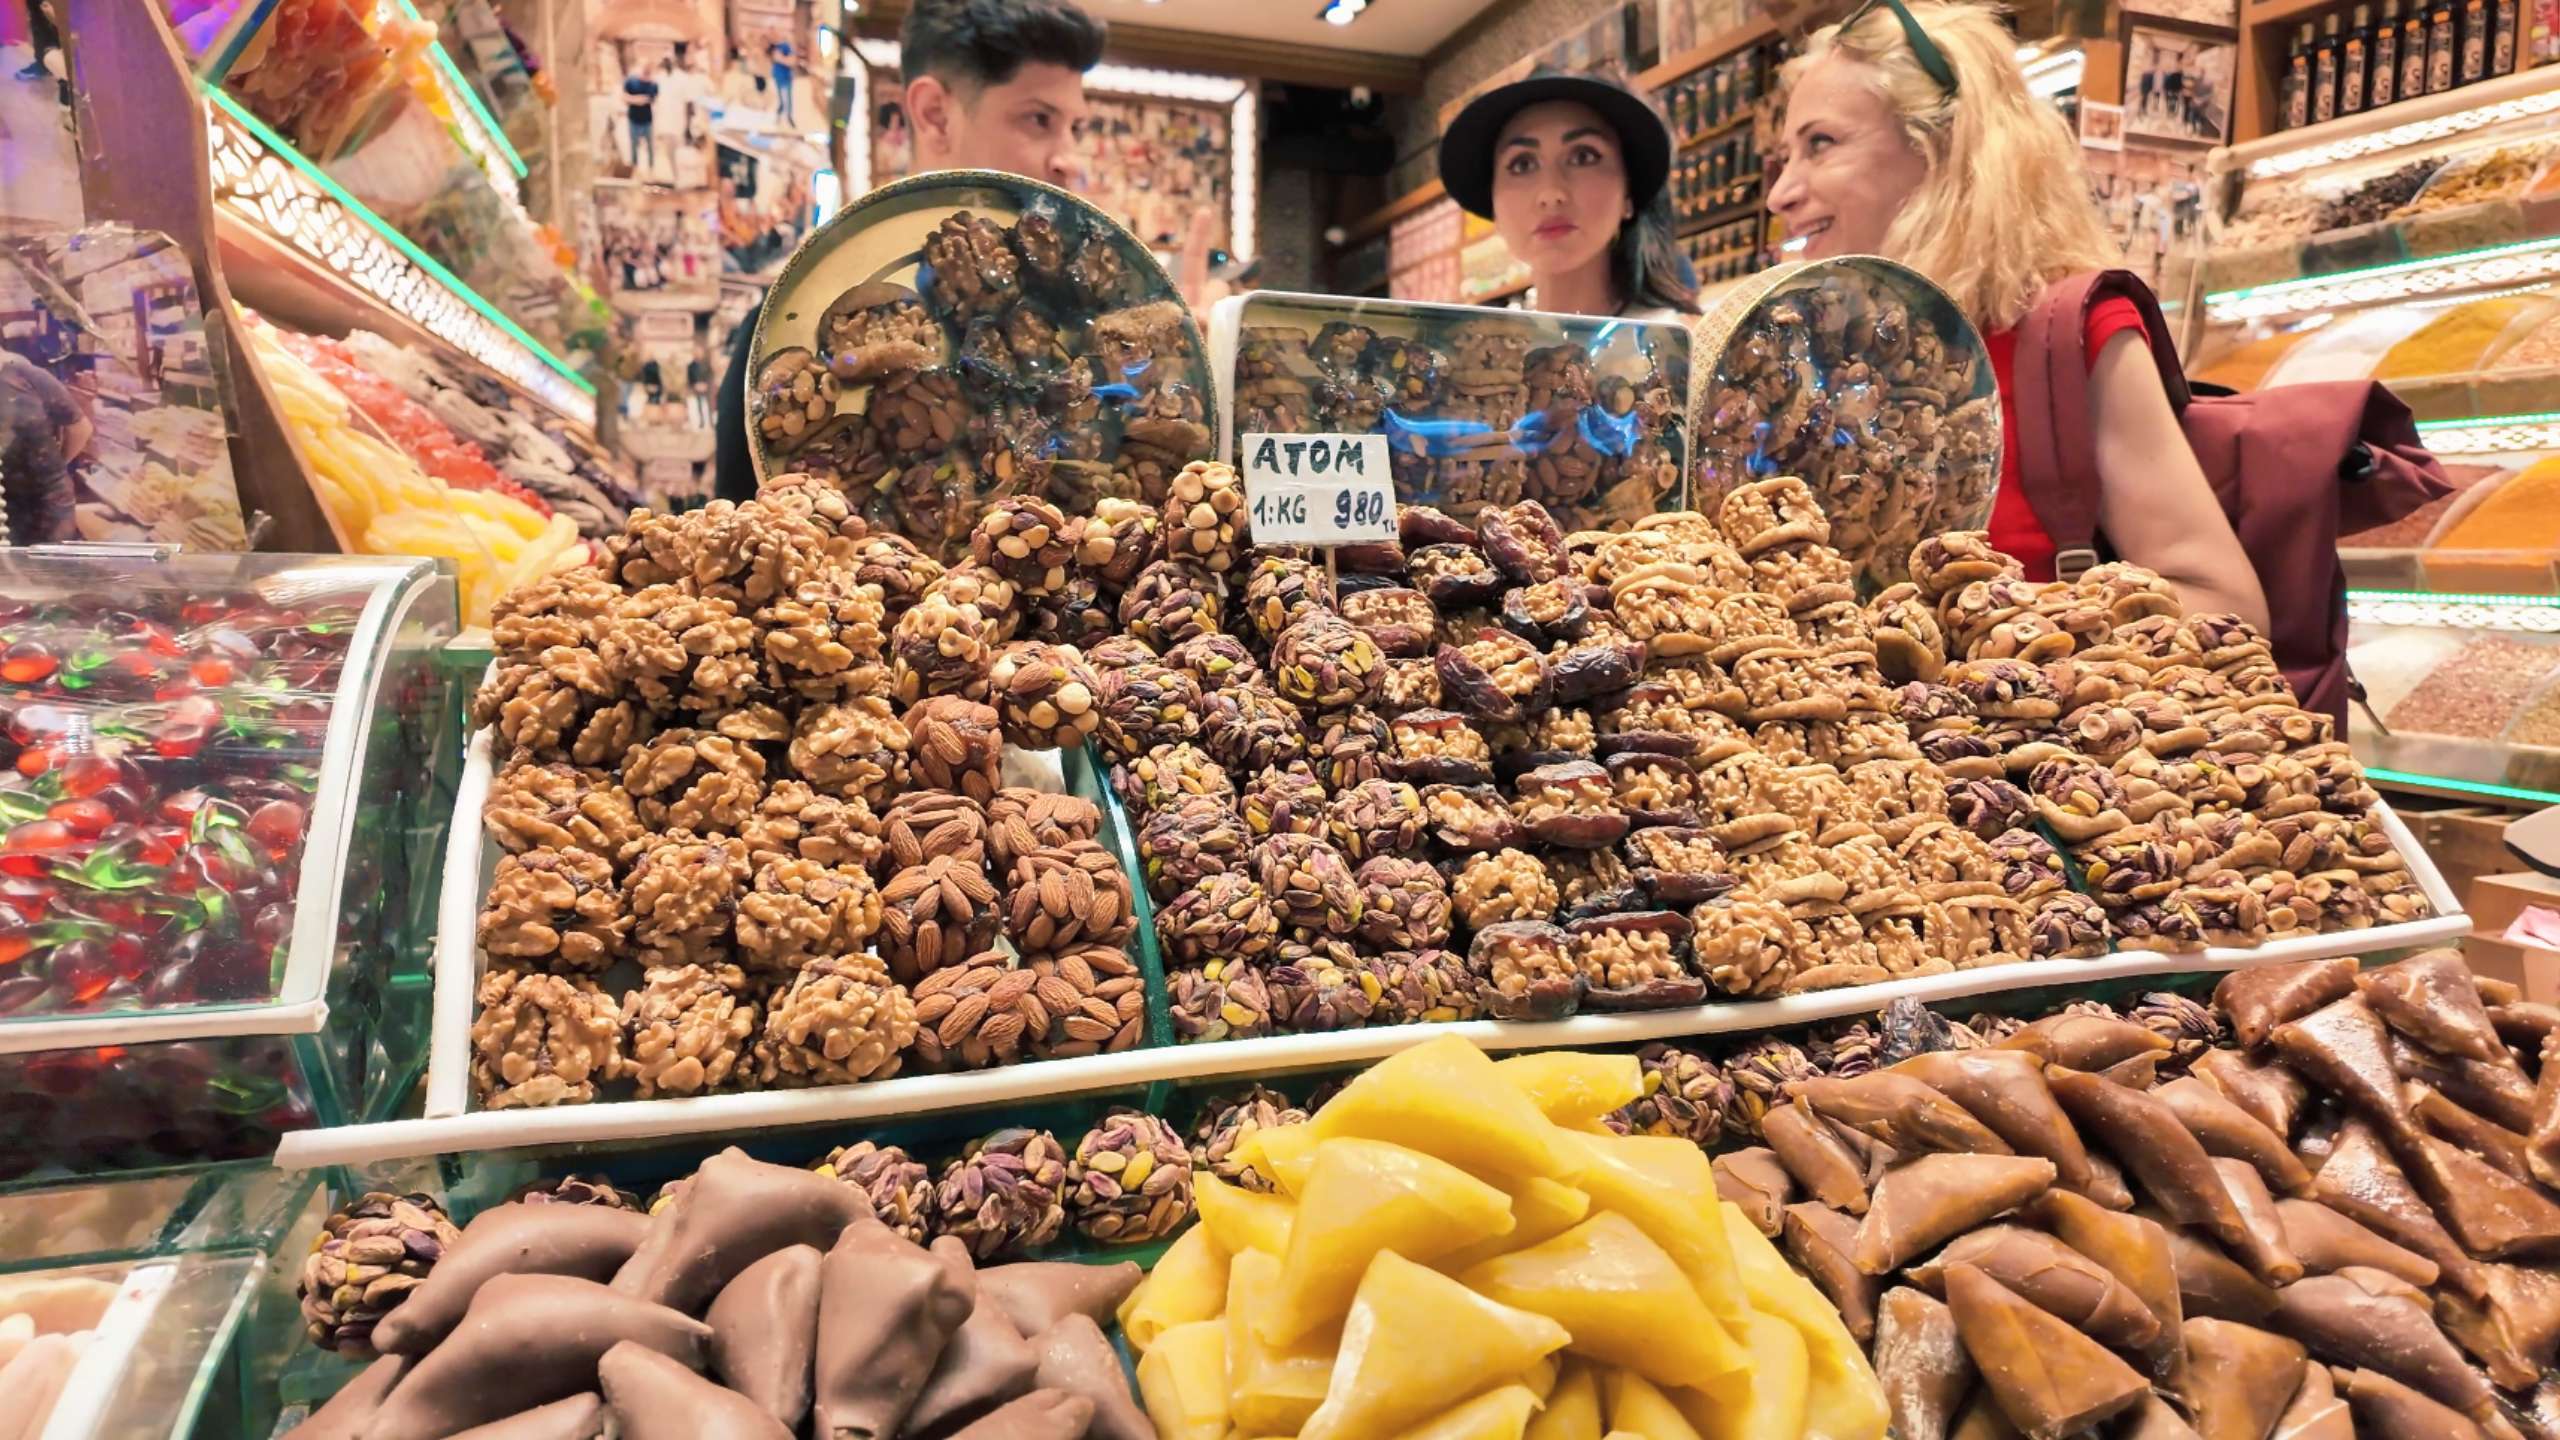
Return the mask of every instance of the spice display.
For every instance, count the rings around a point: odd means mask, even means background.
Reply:
[[[2554,655],[2548,647],[2520,638],[2491,633],[2471,636],[2455,654],[2434,667],[2384,718],[2392,730],[2486,739],[2499,735],[2549,675]]]
[[[2443,312],[2415,333],[2390,348],[2370,373],[2374,380],[2394,380],[2447,375],[2463,375],[2489,368],[2498,342],[2558,308],[2545,296],[2497,296],[2469,302]]]

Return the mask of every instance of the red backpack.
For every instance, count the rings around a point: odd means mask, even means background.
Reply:
[[[2073,277],[2049,288],[2019,326],[2014,375],[2020,480],[2032,512],[2057,546],[2057,576],[2068,581],[2099,561],[2102,542],[2096,530],[2100,487],[2088,391],[2091,357],[2085,351],[2086,318],[2093,304],[2114,295],[2133,302],[2139,312],[2172,407],[2268,598],[2271,648],[2305,709],[2332,714],[2344,732],[2347,702],[2345,574],[2336,549],[2339,536],[2398,519],[2451,490],[2439,462],[2422,446],[2409,409],[2382,384],[2358,381],[2297,384],[2251,394],[2197,393],[2184,376],[2160,307],[2148,287],[2129,271],[2113,270]]]

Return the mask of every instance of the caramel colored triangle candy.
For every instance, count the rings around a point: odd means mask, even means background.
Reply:
[[[1744,1366],[1745,1354],[1701,1299],[1674,1259],[1629,1219],[1604,1210],[1569,1231],[1537,1246],[1483,1262],[1458,1277],[1467,1287],[1498,1302],[1555,1320],[1571,1335],[1573,1352],[1588,1359],[1629,1369],[1665,1384],[1701,1385]]]
[[[1872,1340],[1875,1326],[1875,1306],[1882,1281],[1859,1270],[1854,1259],[1859,1222],[1844,1213],[1810,1201],[1788,1206],[1782,1233],[1789,1254],[1840,1311],[1853,1336],[1864,1346]]]
[[[2017,1153],[2044,1157],[2056,1165],[2058,1185],[2087,1194],[2094,1182],[2084,1141],[2053,1098],[2039,1059],[2023,1050],[1985,1049],[1971,1051],[1932,1051],[1913,1056],[1892,1068],[1920,1079],[1963,1108],[2007,1143]]]
[[[1543,1051],[1509,1057],[1496,1063],[1495,1070],[1558,1125],[1578,1127],[1594,1122],[1644,1095],[1644,1073],[1636,1055],[1575,1051]]]
[[[792,1433],[749,1398],[701,1376],[679,1362],[646,1347],[625,1340],[607,1352],[597,1366],[604,1397],[613,1412],[623,1440],[692,1440],[715,1435],[728,1440],[791,1440]]]
[[[897,1433],[934,1370],[946,1344],[976,1306],[973,1287],[954,1273],[953,1267],[873,1220],[848,1227],[824,1257],[814,1377],[815,1436],[820,1440],[871,1440]]]
[[[2231,1158],[2216,1158],[2212,1162],[2252,1239],[2253,1272],[2278,1284],[2290,1283],[2302,1276],[2306,1267],[2290,1249],[2280,1213],[2259,1172],[2245,1161]]]
[[[2048,1064],[2083,1071],[2100,1071],[2146,1053],[2166,1052],[2170,1042],[2148,1029],[2116,1017],[2081,1013],[2065,1013],[2044,1018],[2023,1027],[1991,1048],[2024,1050]]]
[[[2532,1175],[2544,1185],[2560,1189],[2560,1031],[2543,1043],[2527,1135],[2527,1159]]]
[[[2234,1322],[2199,1316],[2185,1323],[2189,1373],[2189,1409],[2193,1424],[2204,1440],[2263,1440],[2298,1390],[2308,1354],[2301,1344],[2283,1336]]]
[[[2145,1397],[2142,1402],[2121,1418],[2112,1434],[2112,1440],[2202,1440],[2192,1425],[2155,1392]]]
[[[2371,1367],[2467,1413],[2490,1403],[2490,1388],[2438,1327],[2426,1306],[2398,1296],[2375,1295],[2342,1275],[2310,1277],[2279,1292],[2270,1327],[2305,1344],[2315,1357],[2335,1364]]]
[[[2474,1300],[2485,1297],[2485,1281],[2478,1267],[2442,1225],[2391,1156],[2372,1124],[2353,1118],[2339,1128],[2329,1154],[2316,1174],[2314,1197],[2340,1213],[2436,1264],[2444,1281]]]
[[[2481,1431],[2469,1418],[2410,1387],[2375,1371],[2340,1368],[2332,1372],[2352,1411],[2359,1436],[2380,1440],[2480,1440]]]
[[[1134,1262],[1113,1263],[1024,1262],[977,1269],[977,1282],[980,1298],[993,1301],[1025,1336],[1043,1333],[1069,1314],[1081,1314],[1105,1326],[1147,1274]]]
[[[2181,1227],[2165,1225],[2172,1257],[2177,1270],[2183,1314],[2257,1324],[2274,1308],[2275,1292],[2228,1255],[2208,1235]]]
[[[2537,1186],[2519,1180],[2431,1135],[2420,1135],[2406,1154],[2405,1171],[2464,1250],[2479,1259],[2560,1259],[2560,1206]]]
[[[459,1327],[411,1367],[366,1424],[364,1440],[430,1440],[596,1388],[597,1361],[619,1342],[632,1341],[672,1357],[687,1367],[700,1367],[710,1328],[684,1314],[573,1276],[501,1275],[481,1284]]]
[[[1450,1163],[1404,1146],[1374,1140],[1346,1139],[1327,1142],[1319,1154],[1290,1234],[1282,1286],[1262,1331],[1266,1339],[1282,1345],[1340,1319],[1376,1255],[1391,1251],[1418,1262],[1514,1229],[1508,1195]]]
[[[2208,1049],[2191,1064],[2190,1073],[2202,1079],[2281,1138],[2291,1139],[2297,1121],[2309,1101],[2309,1088],[2301,1078],[2283,1064],[2254,1064],[2237,1050]]]
[[[648,1216],[599,1206],[517,1203],[497,1206],[476,1216],[419,1285],[383,1318],[374,1331],[375,1348],[383,1354],[423,1355],[460,1323],[480,1285],[501,1274],[560,1274],[601,1282],[611,1281],[651,1228]]]
[[[449,1440],[607,1440],[616,1433],[615,1422],[602,1397],[593,1393],[576,1396],[461,1432]]]
[[[613,1289],[694,1315],[750,1264],[777,1250],[800,1243],[824,1250],[851,1224],[871,1218],[871,1208],[861,1189],[813,1172],[759,1162],[733,1147],[705,1161],[680,1191],[650,1219],[650,1228],[631,1257],[612,1278]]]
[[[1959,1417],[1949,1440],[2020,1440],[2022,1433],[2006,1416],[1995,1397],[1986,1388],[1977,1392]]]
[[[2555,1351],[2560,1351],[2560,1272],[2536,1267],[2493,1265],[2484,1267],[2489,1298],[2478,1303],[2449,1292],[2436,1297],[2435,1314],[2446,1333],[2487,1367],[2491,1381],[2509,1390],[2529,1390],[2554,1363]]]
[[[2518,1180],[2530,1183],[2537,1179],[2531,1168],[2528,1137],[2482,1117],[2419,1081],[2404,1081],[2401,1089],[2413,1116],[2430,1132]]]
[[[1785,1208],[1795,1192],[1792,1178],[1771,1148],[1761,1146],[1726,1152],[1715,1157],[1712,1163],[1718,1196],[1740,1208],[1763,1234],[1774,1238],[1781,1233]]]
[[[2468,1109],[2507,1128],[2528,1133],[2533,1125],[2535,1084],[2509,1056],[2488,1062],[2439,1055],[2394,1035],[2388,1038],[2392,1067],[2401,1079],[2420,1081]]]
[[[1964,1108],[1916,1076],[1897,1070],[1881,1070],[1846,1079],[1821,1077],[1795,1082],[1792,1092],[1815,1113],[1888,1146],[1906,1156],[1935,1151],[1982,1154],[2013,1154],[2008,1143]]]
[[[1947,1240],[2036,1198],[2051,1187],[2055,1173],[2052,1163],[2034,1156],[1927,1155],[1898,1165],[1884,1176],[1859,1232],[1855,1257],[1859,1269],[1870,1275],[1886,1275]]]
[[[1090,1430],[1094,1407],[1089,1399],[1060,1390],[1041,1389],[1017,1398],[954,1434],[951,1440],[1081,1440]]]
[[[1946,1264],[1972,1264],[2017,1293],[2107,1345],[2139,1351],[2152,1347],[2160,1337],[2160,1324],[2138,1296],[2110,1272],[2051,1235],[2016,1224],[1993,1224],[1958,1237],[1929,1261],[1908,1271],[1914,1281],[1933,1290],[1939,1287]]]
[[[721,1291],[704,1317],[713,1330],[709,1353],[714,1371],[729,1386],[757,1403],[785,1427],[796,1430],[809,1409],[824,1256],[813,1246],[791,1246],[754,1263]]]
[[[2301,1384],[2267,1440],[2356,1440],[2351,1412],[2344,1401],[2338,1397],[2328,1367],[2315,1364],[2305,1366]]]
[[[1975,1378],[1970,1356],[1963,1350],[1952,1313],[1942,1302],[1917,1288],[1905,1286],[1888,1291],[1878,1303],[1878,1321],[1872,1359],[1890,1406],[1893,1432],[1903,1440],[1946,1440]]]
[[[2279,1026],[2354,992],[2358,964],[2354,959],[2321,959],[2283,964],[2251,966],[2228,973],[2216,986],[2212,1003],[2230,1019],[2234,1034],[2243,1047],[2256,1048]]]
[[[1329,1100],[1311,1122],[1317,1139],[1328,1141],[1356,1137],[1392,1143],[1436,1157],[1481,1178],[1573,1178],[1573,1153],[1558,1142],[1561,1134],[1479,1048],[1460,1037],[1447,1036],[1405,1049],[1364,1071]]]
[[[2049,1066],[2048,1079],[2059,1102],[2084,1132],[2102,1135],[2107,1146],[2140,1183],[2145,1194],[2181,1224],[2198,1226],[2240,1255],[2266,1280],[2279,1284],[2298,1276],[2301,1270],[2285,1256],[2263,1250],[2249,1230],[2201,1144],[2164,1103],[2147,1092],[2136,1091],[2095,1076]]]
[[[1947,1266],[1944,1280],[1948,1302],[1968,1354],[2005,1415],[2030,1440],[2059,1440],[2136,1405],[2149,1390],[2148,1383],[2123,1361],[2052,1314],[2024,1300],[1972,1265]]]
[[[2442,1054],[2486,1061],[2501,1059],[2505,1051],[2467,966],[2455,949],[2437,948],[2359,973],[2359,989],[2391,1028]]]
[[[2401,1133],[2413,1128],[2393,1066],[2390,1034],[2362,995],[2351,995],[2277,1027],[2269,1036],[2274,1049],[2317,1089],[2384,1124],[2391,1133]]]
[[[1434,1271],[1387,1251],[1378,1253],[1363,1276],[1344,1323],[1343,1339],[1325,1401],[1300,1431],[1300,1440],[1355,1440],[1404,1430],[1487,1388],[1507,1382],[1568,1343],[1571,1335],[1555,1320],[1493,1301]]]
[[[2387,1239],[2318,1200],[2280,1199],[2275,1203],[2289,1247],[2312,1273],[2330,1273],[2347,1266],[2365,1266],[2382,1269],[2422,1288],[2435,1285],[2440,1271],[2434,1262]]]
[[[2209,1155],[2242,1160],[2257,1169],[2266,1187],[2275,1194],[2299,1196],[2310,1192],[2312,1175],[2283,1139],[2240,1106],[2231,1102],[2209,1083],[2188,1074],[2151,1091],[2190,1131]]]
[[[1763,1138],[1794,1181],[1820,1202],[1853,1214],[1864,1214],[1870,1201],[1863,1164],[1841,1137],[1825,1122],[1800,1107],[1785,1105],[1770,1108],[1762,1119]]]
[[[2183,1306],[2174,1255],[2166,1229],[2153,1220],[2108,1209],[2078,1194],[2056,1189],[2035,1203],[2028,1215],[2079,1253],[2103,1266],[2141,1300],[2160,1325],[2160,1335],[2143,1353],[2154,1377],[2173,1395],[2185,1394],[2185,1353],[2182,1341]]]
[[[1536,1393],[1524,1386],[1514,1385],[1490,1391],[1398,1436],[1394,1440],[1522,1440],[1531,1418],[1540,1406]]]
[[[1082,1314],[1068,1314],[1032,1342],[1037,1355],[1037,1386],[1080,1396],[1092,1405],[1089,1440],[1155,1440],[1154,1431],[1131,1391],[1118,1355],[1094,1320]]]

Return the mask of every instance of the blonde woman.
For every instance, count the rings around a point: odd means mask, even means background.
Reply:
[[[1984,334],[1999,381],[2005,424],[2002,478],[1990,526],[1995,545],[2022,561],[2030,578],[2053,579],[2055,548],[2020,487],[2011,370],[2018,324],[2049,285],[2123,262],[2100,225],[2074,138],[2056,110],[2029,92],[2014,57],[2017,40],[1991,6],[1938,0],[1868,0],[1849,19],[1811,35],[1804,55],[1789,65],[1782,171],[1769,202],[1809,258],[1878,253],[1920,270],[1948,292]],[[2090,403],[2100,471],[2099,531],[2115,556],[2160,573],[2175,585],[2191,612],[2233,612],[2266,629],[2268,606],[2252,567],[2186,442],[2131,303],[2116,298],[2092,307],[2084,339],[2091,362]]]

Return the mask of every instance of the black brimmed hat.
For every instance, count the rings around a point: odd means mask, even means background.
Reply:
[[[1544,72],[1484,93],[1468,103],[1450,124],[1442,139],[1437,163],[1447,194],[1469,213],[1490,219],[1496,159],[1494,146],[1505,124],[1522,109],[1549,101],[1570,99],[1595,110],[1617,135],[1632,204],[1640,213],[1661,191],[1668,179],[1673,146],[1668,128],[1652,108],[1634,93],[1603,79],[1561,72]]]

